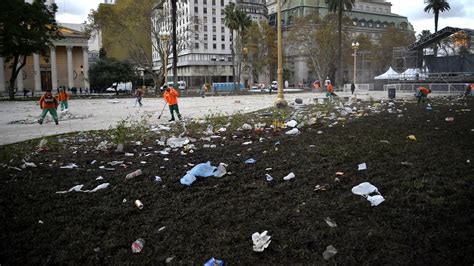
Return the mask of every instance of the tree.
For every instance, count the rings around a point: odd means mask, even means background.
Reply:
[[[448,2],[445,0],[428,0],[424,2],[428,4],[425,6],[424,11],[428,13],[433,12],[434,14],[435,29],[435,33],[437,32],[438,28],[438,23],[439,13],[442,12],[450,10],[450,6]],[[434,51],[434,55],[437,56],[437,44],[435,44]]]
[[[9,0],[7,1],[0,1],[0,22],[2,33],[2,41],[0,49],[0,55],[6,59],[6,62],[12,62],[11,67],[12,68],[9,87],[9,96],[10,100],[14,100],[15,92],[14,88],[15,82],[21,70],[26,64],[27,56],[33,53],[45,54],[53,40],[61,38],[61,34],[58,26],[55,20],[55,14],[57,10],[57,6],[53,3],[50,7],[45,4],[45,0],[36,0],[29,4],[22,0]]]
[[[238,27],[239,43],[240,41],[239,48],[239,58],[240,56],[238,71],[239,69],[238,76],[238,81],[240,85],[241,80],[242,62],[244,58],[244,38],[246,33],[252,22],[251,18],[243,11],[241,9],[237,9],[236,11],[236,15]]]
[[[393,48],[396,47],[407,46],[415,41],[415,36],[413,32],[408,31],[399,29],[394,26],[389,27],[383,32],[379,42],[374,48],[372,52],[373,61],[374,65],[374,70],[378,73],[383,73],[388,67],[392,65],[393,61]]]
[[[231,2],[224,8],[223,12],[224,16],[224,23],[227,28],[229,28],[231,36],[231,45],[230,50],[231,48],[232,66],[232,70],[234,85],[234,90],[237,90],[236,78],[235,73],[235,61],[234,40],[234,31],[238,30],[239,28],[238,20],[236,14],[237,7],[236,7],[235,3]]]
[[[337,33],[333,30],[336,25],[336,18],[332,15],[328,15],[321,20],[317,14],[310,14],[305,17],[295,19],[294,26],[289,36],[290,44],[290,49],[297,50],[307,58],[307,63],[310,69],[319,80],[324,80],[326,76],[332,76],[336,66],[334,64],[335,60],[337,57],[337,45],[338,37]],[[341,37],[347,38],[345,34]]]
[[[337,11],[338,21],[338,59],[337,82],[338,86],[342,86],[342,24],[343,12],[346,10],[352,10],[355,0],[325,0],[328,7],[329,11],[336,13]]]
[[[138,79],[137,78],[136,72],[133,66],[129,62],[124,60],[122,61],[113,58],[109,58],[104,60],[99,60],[91,66],[89,72],[91,87],[96,89],[98,91],[103,91],[108,87],[113,86],[114,83],[127,82]],[[117,87],[118,86],[114,86],[117,94],[118,94]]]
[[[270,73],[271,67],[277,64],[277,51],[276,30],[267,23],[252,23],[248,30],[245,38],[246,46],[248,49],[247,62],[250,63],[253,80],[257,80],[259,74],[264,73],[270,80]]]

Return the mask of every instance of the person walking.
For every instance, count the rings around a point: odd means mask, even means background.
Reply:
[[[356,88],[354,83],[352,83],[351,86],[351,94],[354,94],[354,92]]]
[[[61,89],[58,95],[58,99],[60,104],[61,111],[67,110],[68,109],[68,105],[69,95],[66,93],[65,88],[61,88]]]
[[[174,114],[175,111],[181,121],[182,116],[179,111],[178,103],[178,99],[177,101],[179,95],[177,91],[173,88],[169,87],[165,84],[163,87],[164,91],[165,89],[164,98],[165,100],[168,104],[171,116],[171,118],[168,122],[175,121]]]
[[[135,91],[136,100],[138,103],[140,108],[141,107],[143,106],[143,105],[141,101],[142,101],[143,91],[142,92],[141,88],[137,88]]]
[[[423,103],[426,102],[427,97],[430,92],[431,94],[431,90],[421,86],[422,87],[418,87],[417,90],[416,94],[415,95],[417,99],[418,97],[418,103],[423,102]]]
[[[58,117],[57,112],[58,102],[56,98],[55,98],[52,93],[50,88],[45,93],[40,99],[39,104],[42,111],[40,118],[37,122],[41,125],[42,124],[44,119],[48,112],[50,113],[54,120],[57,126],[58,124]]]

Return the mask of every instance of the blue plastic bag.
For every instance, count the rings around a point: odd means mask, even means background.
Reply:
[[[223,266],[224,264],[225,263],[221,260],[218,260],[213,257],[214,258],[209,259],[204,265],[205,266]]]
[[[180,183],[184,185],[190,186],[195,180],[196,182],[196,177],[206,177],[213,176],[215,171],[217,170],[217,167],[211,166],[210,160],[206,163],[201,163],[195,166],[189,171],[188,170],[187,174],[180,179]]]

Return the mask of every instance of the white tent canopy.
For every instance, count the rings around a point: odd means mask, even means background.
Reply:
[[[421,78],[423,79],[427,77],[427,75],[426,73],[422,73],[420,69],[418,68],[409,68],[400,74],[400,80],[415,80]]]
[[[390,67],[386,72],[378,76],[374,77],[375,80],[394,79],[398,79],[400,74],[399,73],[395,71]]]

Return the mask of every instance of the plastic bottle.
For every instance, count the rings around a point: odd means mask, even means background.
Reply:
[[[139,209],[143,209],[143,207],[144,207],[142,202],[140,200],[136,200],[135,203],[136,207]]]
[[[143,170],[139,169],[135,171],[126,175],[126,179],[131,179],[140,175],[142,175],[142,171]]]
[[[132,243],[131,248],[133,253],[140,253],[142,250],[144,246],[145,242],[145,240],[141,238],[138,239]]]

